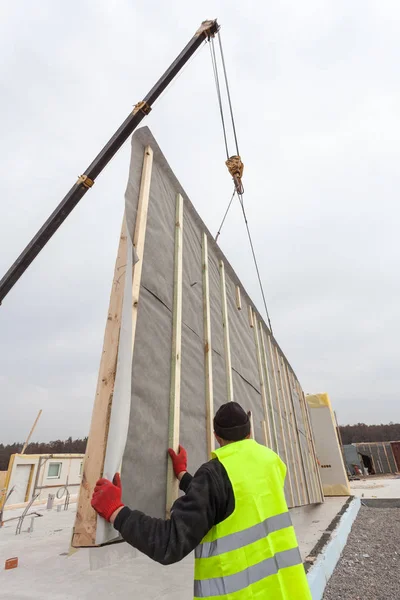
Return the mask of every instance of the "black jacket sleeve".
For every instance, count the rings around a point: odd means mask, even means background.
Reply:
[[[214,525],[225,517],[228,500],[226,489],[226,482],[215,469],[214,460],[202,466],[193,477],[187,473],[182,479],[180,487],[187,493],[183,496],[178,498],[172,507],[170,519],[166,520],[150,517],[139,511],[123,507],[113,525],[127,542],[154,560],[164,565],[172,564],[181,560],[198,546],[203,538]]]
[[[179,486],[181,490],[185,493],[187,493],[188,489],[193,478],[193,477],[190,473],[186,472],[182,478]]]

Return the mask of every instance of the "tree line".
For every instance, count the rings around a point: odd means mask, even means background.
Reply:
[[[25,451],[25,454],[64,454],[71,453],[84,454],[86,449],[87,438],[73,440],[71,436],[66,440],[58,440],[47,442],[33,442],[28,445]],[[11,455],[15,453],[21,453],[23,447],[23,443],[16,442],[16,443],[5,445],[0,443],[0,471],[4,471],[8,469],[9,460]]]
[[[400,441],[400,423],[396,423],[390,422],[389,424],[371,425],[367,425],[364,423],[360,423],[353,425],[345,425],[339,427],[343,444],[347,444],[365,442],[396,441]]]
[[[400,441],[400,423],[394,423],[392,422],[388,424],[372,425],[361,423],[353,425],[345,425],[339,427],[343,444],[348,444],[360,442],[393,441]],[[74,453],[84,454],[86,449],[87,438],[73,440],[71,436],[66,440],[58,440],[47,442],[34,442],[30,443],[25,451],[26,454],[51,454]],[[21,452],[23,447],[23,443],[16,443],[5,445],[0,443],[0,471],[4,471],[8,469],[9,458],[12,454]]]

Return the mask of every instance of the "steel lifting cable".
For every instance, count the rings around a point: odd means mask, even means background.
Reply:
[[[272,326],[260,273],[257,259],[248,222],[243,200],[243,189],[239,190],[235,180],[235,188],[222,221],[215,239],[217,241],[231,206],[236,192],[239,199],[246,228],[251,250],[256,271],[268,322],[271,334],[273,334]],[[229,162],[229,149],[227,141],[226,127],[225,122],[221,91],[218,72],[218,66],[213,39],[210,39],[210,50],[217,93],[226,151],[227,157]],[[238,142],[229,85],[220,32],[218,32],[218,36],[220,52],[229,107],[233,133],[236,147],[237,157],[240,159]]]
[[[209,46],[210,46],[210,53],[213,70],[216,89],[221,121],[225,145],[227,160],[229,160],[229,151],[227,139],[227,135],[224,114],[223,107],[221,90],[218,72],[218,67],[215,50],[214,39],[215,38],[211,38]],[[224,215],[221,223],[215,238],[215,241],[217,241],[229,211],[231,207],[236,190],[234,188],[234,191]],[[225,73],[225,83],[227,83],[226,72]],[[231,118],[234,116],[231,110]],[[220,42],[220,49],[221,47],[221,40]],[[235,138],[236,140],[236,133]],[[236,144],[237,147],[237,141]]]
[[[234,197],[236,193],[236,189],[234,189],[233,193],[227,208],[221,223],[216,236],[215,237],[215,241],[217,241],[219,236],[221,232],[222,226],[223,226],[228,213],[233,201]]]
[[[267,305],[263,286],[259,270],[258,264],[252,239],[248,223],[242,195],[238,195],[241,206],[247,232],[249,240],[254,262],[256,270],[259,283],[264,305],[271,334],[273,334],[272,326]]]
[[[216,87],[217,95],[219,106],[221,121],[222,125],[226,151],[227,159],[229,159],[229,153],[227,139],[226,129],[223,108],[221,92],[218,73],[218,68],[215,51],[214,43],[214,39],[211,37],[210,44],[210,51]]]
[[[227,94],[228,102],[229,106],[233,132],[236,146],[237,155],[240,155],[237,137],[232,105],[229,85],[228,80],[226,67],[225,63],[221,37],[219,30],[218,33],[218,38],[220,50],[221,60],[223,67],[224,76]]]

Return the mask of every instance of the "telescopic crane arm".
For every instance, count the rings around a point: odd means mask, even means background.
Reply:
[[[144,117],[149,114],[154,103],[204,41],[208,40],[218,32],[219,26],[216,20],[211,20],[203,22],[193,37],[175,60],[141,102],[137,103],[132,112],[125,120],[97,156],[72,187],[57,207],[0,281],[0,304],[5,297],[46,244],[89,189],[93,186],[95,180],[123,144],[138,126]]]

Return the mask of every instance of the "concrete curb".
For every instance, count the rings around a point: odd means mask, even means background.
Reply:
[[[360,498],[354,498],[350,503],[347,509],[341,517],[337,526],[331,535],[329,541],[318,556],[315,562],[308,572],[307,576],[312,596],[312,600],[322,600],[325,588],[334,570],[347,541],[347,539],[361,506]]]

